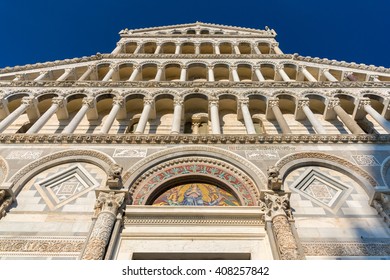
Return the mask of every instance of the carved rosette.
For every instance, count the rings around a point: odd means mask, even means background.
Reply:
[[[99,196],[95,205],[95,215],[97,215],[97,219],[95,223],[88,241],[86,248],[82,257],[83,260],[100,260],[104,258],[106,247],[109,242],[112,230],[115,222],[119,207],[124,203],[125,194],[121,193],[109,192],[110,193],[101,192]]]

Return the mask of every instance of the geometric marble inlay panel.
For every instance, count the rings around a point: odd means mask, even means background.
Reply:
[[[78,164],[70,167],[34,184],[36,188],[50,209],[54,210],[72,201],[93,189],[99,186],[99,184],[87,170]]]
[[[337,211],[342,204],[348,196],[352,191],[352,188],[312,168],[309,168],[297,179],[291,187],[291,189],[294,189],[307,198],[308,198],[313,202],[333,212]]]
[[[376,158],[372,155],[352,155],[352,157],[356,163],[357,165],[364,166],[379,166],[380,164]]]

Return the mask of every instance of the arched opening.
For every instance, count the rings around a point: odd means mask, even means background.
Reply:
[[[219,45],[220,53],[221,54],[232,54],[233,50],[232,45],[231,43],[225,42],[226,43],[222,43]]]
[[[205,42],[207,43],[201,43],[200,46],[200,54],[213,54],[213,49],[214,51],[213,45],[211,43]]]
[[[186,42],[181,45],[181,53],[184,54],[195,54],[195,48],[194,43],[188,42]]]
[[[137,43],[135,42],[128,42],[130,43],[126,43],[125,48],[125,53],[132,54],[133,54],[137,47]]]
[[[149,120],[150,124],[149,130],[149,134],[169,134],[171,130],[173,115],[173,106],[174,108],[173,100],[173,96],[166,94],[161,94],[163,95],[158,95],[155,99],[156,118]]]
[[[106,63],[107,64],[101,64],[97,66],[97,79],[98,81],[102,81],[103,79],[109,71],[110,69],[110,64]]]
[[[258,47],[261,53],[264,54],[270,54],[271,52],[270,44],[268,43],[262,42],[258,44]]]
[[[200,32],[200,34],[210,34],[209,30],[207,29],[202,29]]]
[[[178,81],[180,80],[181,68],[179,64],[167,64],[164,69],[165,75],[165,80],[168,81]]]
[[[283,68],[286,74],[287,74],[290,79],[290,80],[295,81],[297,78],[297,66],[293,64],[284,64],[284,68]]]
[[[251,45],[248,43],[239,43],[238,47],[241,54],[251,54]]]
[[[154,54],[157,47],[156,43],[154,42],[148,42],[143,45],[141,53],[150,54]]]
[[[184,118],[185,120],[184,129],[184,133],[193,134],[208,134],[209,125],[208,124],[208,100],[205,95],[197,94],[191,94],[186,96],[184,100],[184,106],[185,114]]]
[[[214,67],[213,72],[214,70],[214,77],[215,81],[220,81],[229,82],[230,78],[229,76],[230,76],[229,66],[225,64],[216,64]]]
[[[196,34],[196,31],[194,29],[191,29],[187,30],[186,34]]]
[[[143,109],[143,103],[144,96],[139,94],[131,94],[126,97],[126,102],[125,104],[127,113],[128,124],[127,128],[126,133],[134,133],[136,129],[137,125]]]
[[[172,42],[168,42],[163,44],[162,43],[161,49],[161,53],[164,54],[175,54],[176,46],[176,44]]]
[[[242,122],[238,120],[237,109],[237,98],[233,95],[224,94],[219,97],[219,111],[221,130],[222,134],[245,134],[246,132],[245,126]]]
[[[237,72],[239,76],[241,82],[252,82],[252,66],[247,64],[239,64],[237,67]]]
[[[275,76],[275,66],[271,64],[262,64],[260,69],[261,73],[266,81],[273,81]]]
[[[134,70],[134,65],[129,63],[124,63],[119,66],[118,72],[119,80],[121,81],[125,81],[129,79]]]
[[[142,74],[142,81],[150,81],[155,79],[157,72],[157,65],[155,64],[146,64],[142,65],[141,76]]]
[[[208,75],[206,65],[199,63],[192,63],[194,64],[190,64],[187,69],[187,81],[207,81],[207,77]]]

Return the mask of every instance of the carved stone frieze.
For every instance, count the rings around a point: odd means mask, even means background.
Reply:
[[[0,254],[13,252],[22,253],[31,253],[35,252],[50,253],[62,253],[71,252],[80,253],[84,244],[85,240],[78,238],[39,238],[24,237],[16,238],[12,238],[2,237],[0,240]]]
[[[390,227],[390,193],[381,193],[376,196],[378,197],[373,200],[372,204],[377,211],[380,216],[383,217],[384,220],[386,224]]]
[[[114,134],[55,134],[57,135],[49,134],[29,135],[23,134],[2,134],[0,137],[0,144],[261,144],[284,143],[298,144],[301,143],[324,143],[335,144],[358,143],[369,143],[386,144],[390,143],[390,135],[384,134],[380,135],[374,134],[328,134],[324,135],[308,134],[261,134],[253,135],[241,134],[230,135],[226,134],[222,135],[200,135],[187,134],[171,135],[167,134],[155,135]]]
[[[387,242],[370,243],[356,242],[303,242],[302,245],[306,256],[356,256],[390,256],[390,244]]]

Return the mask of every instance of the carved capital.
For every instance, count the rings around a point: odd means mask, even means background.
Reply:
[[[94,103],[95,99],[92,97],[86,97],[82,99],[82,104],[84,105],[88,105],[89,108],[94,108],[95,102]]]
[[[275,106],[279,106],[279,100],[277,99],[271,99],[270,101],[269,99],[268,106],[271,108]]]
[[[53,97],[52,100],[52,104],[54,104],[58,105],[59,108],[63,108],[64,106],[64,98],[62,97]]]
[[[249,98],[244,98],[246,99],[239,99],[239,104],[241,105],[248,106],[249,104]]]
[[[358,109],[364,109],[364,106],[367,105],[371,105],[370,99],[366,98],[368,99],[361,99],[359,100]]]
[[[152,106],[154,102],[155,101],[151,98],[146,98],[142,101],[144,102],[144,106],[148,105]]]
[[[24,105],[28,105],[26,106],[28,107],[32,106],[34,102],[34,98],[29,96],[26,96],[22,98],[22,102],[20,102]]]
[[[118,71],[119,68],[117,64],[112,64],[109,66],[110,70]]]
[[[174,98],[173,102],[175,107],[177,105],[183,106],[184,102],[184,100],[180,98]]]
[[[209,107],[213,107],[214,106],[218,108],[219,106],[219,100],[217,99],[212,99],[210,100],[209,101]]]
[[[124,97],[120,96],[115,96],[113,99],[113,105],[118,105],[122,107],[124,104]]]
[[[276,70],[281,71],[279,70],[284,70],[284,65],[280,64],[278,65],[276,65]]]
[[[340,100],[338,99],[331,99],[330,101],[329,99],[328,105],[328,109],[335,109],[333,108],[340,105]]]
[[[125,197],[125,193],[116,193],[112,191],[113,192],[100,192],[95,204],[94,209],[94,216],[97,217],[100,213],[104,212],[108,212],[116,216],[118,210],[122,205],[124,201]]]
[[[300,110],[305,106],[309,107],[310,101],[308,100],[298,100],[298,110]]]
[[[292,219],[292,216],[289,202],[289,198],[288,194],[283,194],[281,195],[277,194],[265,193],[263,198],[260,203],[260,205],[265,213],[267,219],[272,220],[276,217],[280,215],[287,217],[288,219]]]
[[[88,68],[88,70],[92,71],[96,71],[97,69],[96,65],[89,65]]]

